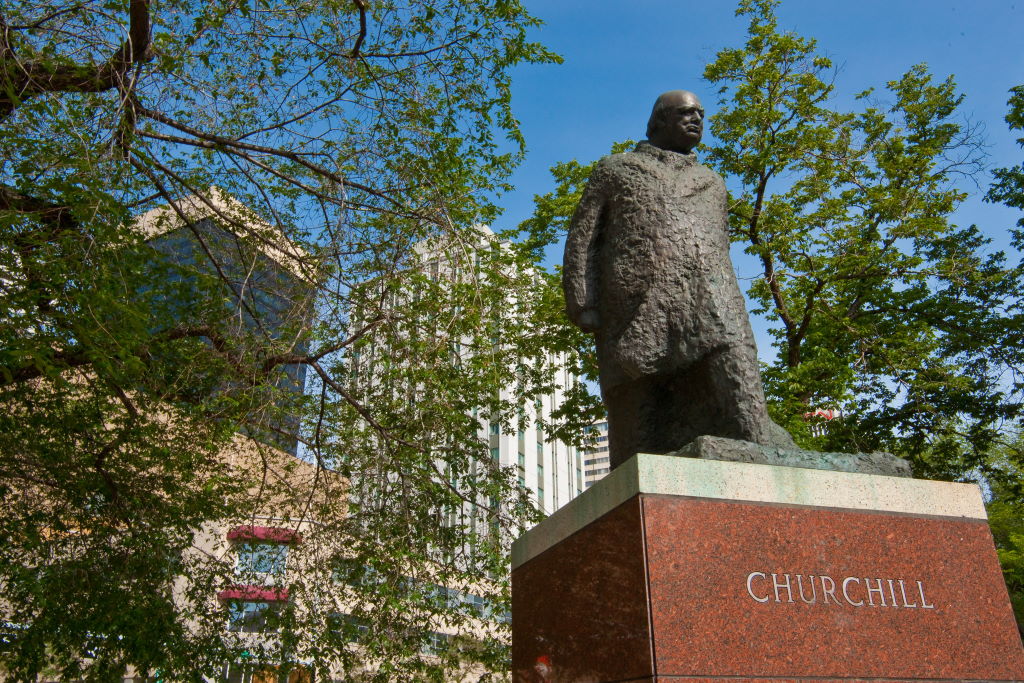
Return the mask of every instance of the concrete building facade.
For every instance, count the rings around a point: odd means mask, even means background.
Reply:
[[[585,431],[588,445],[583,449],[582,458],[583,462],[584,490],[590,487],[610,472],[610,465],[608,441],[608,423],[605,417],[590,424]]]

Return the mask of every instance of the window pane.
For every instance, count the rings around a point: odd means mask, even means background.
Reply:
[[[277,630],[276,618],[280,610],[280,605],[275,603],[248,601],[246,602],[234,602],[230,605],[228,630],[234,632],[264,632]]]
[[[369,621],[349,614],[341,613],[334,613],[328,619],[329,628],[333,631],[338,634],[347,642],[358,642],[364,639],[369,630]]]
[[[281,544],[257,543],[245,543],[237,545],[238,558],[237,573],[262,573],[280,575],[285,573],[288,546]]]

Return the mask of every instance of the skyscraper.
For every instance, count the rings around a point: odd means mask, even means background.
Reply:
[[[608,423],[606,418],[601,418],[587,428],[586,432],[589,437],[588,444],[583,450],[582,457],[583,463],[584,489],[587,489],[610,472],[610,466],[608,440]]]
[[[157,207],[139,217],[134,224],[157,254],[152,267],[161,269],[172,282],[167,295],[178,299],[162,303],[175,319],[163,323],[193,324],[199,322],[198,316],[216,317],[233,336],[250,339],[302,353],[306,348],[307,317],[311,309],[309,275],[302,270],[304,254],[274,228],[217,188],[210,189],[208,202],[196,197],[184,198],[179,205],[180,213],[168,206]],[[296,414],[288,408],[286,397],[302,395],[306,372],[305,365],[284,365],[271,377],[275,395],[256,425],[247,428],[247,433],[295,456],[299,423]],[[220,309],[211,311],[211,300],[219,303]]]
[[[492,462],[504,468],[514,468],[521,488],[530,492],[538,507],[550,514],[583,491],[582,468],[575,448],[548,434],[544,426],[551,423],[553,413],[565,402],[565,393],[578,379],[567,369],[564,357],[548,354],[543,361],[547,373],[555,378],[548,392],[528,400],[522,399],[518,379],[493,386],[495,404],[512,405],[517,416],[510,420],[489,414],[486,406],[472,406],[472,413],[479,423],[478,439],[488,448]],[[431,284],[443,283],[447,286],[473,285],[473,267],[510,245],[498,241],[490,227],[479,225],[475,227],[476,243],[461,243],[457,263],[442,249],[427,240],[415,245],[412,263],[406,266]],[[502,345],[507,333],[500,321],[519,314],[515,293],[510,290],[492,319],[480,323],[491,327],[489,344],[484,348],[463,336],[444,339],[455,361],[465,363]],[[357,348],[351,355],[354,383],[365,388],[394,380],[382,378],[384,368],[400,362],[415,363],[418,359],[398,360],[393,352],[384,345],[373,343]],[[364,283],[367,301],[384,300],[385,316],[395,311],[409,317],[410,303],[430,295],[413,284],[386,294],[375,292],[385,284]],[[426,321],[404,334],[451,335],[442,325]],[[407,394],[411,403],[420,400],[421,388],[416,386],[394,387],[393,391]],[[355,328],[375,313],[354,309],[352,316]],[[513,365],[525,361],[494,353],[496,361]],[[509,367],[511,374],[521,378],[528,370]]]

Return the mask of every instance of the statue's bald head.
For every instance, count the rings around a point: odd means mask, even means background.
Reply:
[[[660,148],[688,154],[701,140],[703,129],[704,110],[698,97],[691,92],[684,90],[673,90],[662,94],[656,99],[647,127],[647,136],[650,143]]]

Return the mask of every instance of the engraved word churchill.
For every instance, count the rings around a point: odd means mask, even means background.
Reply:
[[[680,90],[665,93],[656,100],[647,128],[647,139],[630,152],[604,157],[595,166],[570,225],[564,254],[563,281],[569,319],[583,330],[595,334],[602,396],[608,412],[610,463],[613,469],[638,452],[661,454],[676,451],[700,436],[714,436],[794,449],[793,441],[767,414],[754,339],[729,254],[726,187],[720,175],[697,163],[693,150],[702,138],[704,110],[695,94]]]
[[[935,605],[928,602],[922,580],[848,576],[841,579],[834,579],[829,575],[781,574],[756,571],[748,574],[746,578],[746,589],[749,596],[758,603],[791,603],[848,605],[854,607],[874,607],[935,609]]]

